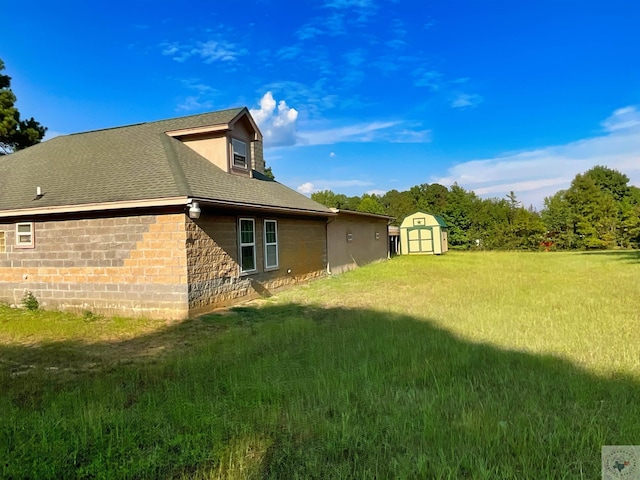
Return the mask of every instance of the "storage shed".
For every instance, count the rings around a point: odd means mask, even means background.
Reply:
[[[448,248],[448,227],[443,218],[438,216],[419,211],[405,218],[400,227],[400,240],[401,254],[441,254],[447,252]]]

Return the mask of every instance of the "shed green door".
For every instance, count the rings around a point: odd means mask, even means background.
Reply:
[[[430,227],[417,226],[419,227],[411,227],[407,229],[408,239],[408,253],[433,253],[433,233]]]

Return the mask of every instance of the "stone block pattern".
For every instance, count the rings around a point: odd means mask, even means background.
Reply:
[[[146,316],[164,318],[182,318],[187,316],[187,283],[185,214],[165,214],[34,222],[35,248],[16,248],[15,243],[15,223],[0,223],[0,232],[5,232],[6,253],[0,253],[0,301],[19,304],[25,290],[32,291],[43,307],[76,310],[90,310],[97,313]]]
[[[265,164],[263,152],[263,145],[262,141],[257,140],[252,142],[251,143],[251,150],[252,168],[257,171],[264,174],[265,168]]]
[[[325,275],[326,263],[326,220],[322,217],[317,219],[246,215],[235,216],[221,215],[203,215],[199,220],[187,219],[186,234],[189,299],[189,309],[194,314],[259,296],[269,295],[277,289]],[[237,231],[239,218],[254,218],[256,227],[256,247],[257,273],[241,275],[238,260],[238,240]],[[278,269],[264,270],[263,222],[265,218],[278,220],[279,264]]]

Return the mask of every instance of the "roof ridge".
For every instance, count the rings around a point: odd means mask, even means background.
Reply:
[[[191,118],[198,117],[210,114],[221,114],[228,112],[236,111],[239,113],[248,107],[235,107],[231,108],[211,111],[183,116],[162,119],[145,122],[140,122],[129,124],[95,129],[71,133],[66,135],[60,135],[63,136],[72,136],[118,129],[134,127],[145,125],[150,125],[179,120],[185,120]]]
[[[174,180],[176,188],[180,195],[192,196],[192,191],[178,159],[178,155],[176,151],[174,142],[178,142],[182,144],[180,141],[169,136],[164,133],[159,133],[163,147],[166,153],[166,158],[169,168]]]

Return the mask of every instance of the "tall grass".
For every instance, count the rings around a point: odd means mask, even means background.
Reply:
[[[640,432],[640,372],[638,350],[634,342],[637,321],[636,300],[640,258],[632,254],[530,254],[482,253],[396,259],[285,292],[265,301],[181,323],[167,324],[136,320],[93,319],[41,312],[29,313],[0,308],[3,342],[0,348],[0,476],[4,478],[511,478],[599,478],[601,444],[637,444]]]

